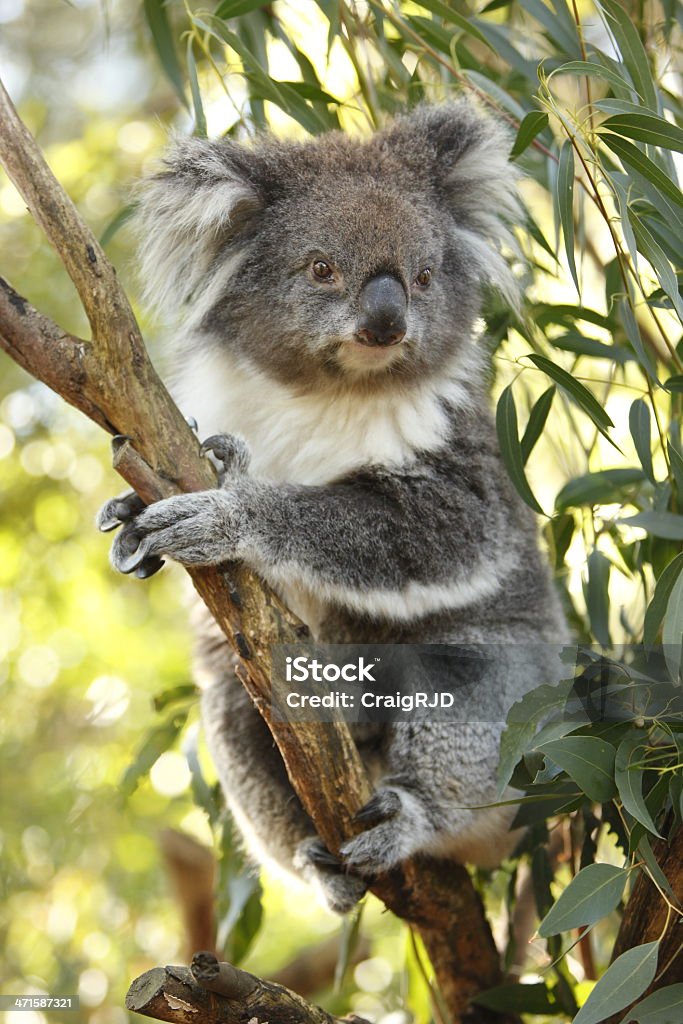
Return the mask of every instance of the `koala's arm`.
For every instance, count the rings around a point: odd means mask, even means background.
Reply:
[[[156,503],[129,520],[111,550],[113,565],[123,572],[137,571],[144,562],[166,555],[184,564],[212,564],[231,559],[242,559],[275,585],[298,584],[337,604],[384,617],[410,618],[442,608],[458,608],[493,593],[502,574],[512,568],[510,509],[497,481],[504,476],[494,456],[466,466],[433,460],[401,472],[371,469],[323,487],[265,483],[241,474],[226,480],[220,489],[175,497]]]

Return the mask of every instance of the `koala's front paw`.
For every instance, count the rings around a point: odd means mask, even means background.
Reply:
[[[425,808],[421,800],[412,793],[398,786],[386,786],[380,788],[371,799],[354,817],[357,822],[369,827],[343,845],[340,851],[344,863],[352,870],[364,875],[376,875],[387,871],[422,847],[432,831]]]
[[[96,519],[96,526],[103,532],[109,532],[132,520],[145,509],[145,504],[134,491],[128,491],[104,504],[98,513]],[[135,570],[135,576],[141,579],[149,578],[162,568],[164,561],[157,556],[150,556],[139,564]]]
[[[350,912],[363,897],[367,890],[367,883],[362,878],[347,872],[339,859],[329,852],[321,839],[314,837],[300,843],[294,858],[294,865],[306,880],[315,885],[321,892],[328,908],[335,913],[342,915]]]
[[[112,564],[119,572],[140,574],[152,559],[160,560],[162,554],[187,565],[209,565],[236,558],[241,532],[241,505],[235,494],[224,490],[217,490],[175,496],[155,503],[127,520],[113,544],[111,555]]]

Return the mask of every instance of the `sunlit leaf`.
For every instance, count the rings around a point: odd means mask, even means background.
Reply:
[[[654,483],[655,481],[652,458],[651,443],[651,415],[649,406],[644,399],[637,399],[632,403],[629,413],[629,429],[641,464],[648,478]]]
[[[575,172],[574,167],[574,155],[571,140],[567,140],[563,143],[560,153],[557,180],[556,198],[565,242],[565,248],[569,269],[577,291],[580,290],[575,258],[574,225],[573,205]]]
[[[614,468],[588,473],[569,481],[557,495],[555,505],[559,512],[571,507],[577,507],[583,505],[608,504],[623,500],[623,490],[631,485],[641,483],[645,478],[644,472],[638,468]]]
[[[511,384],[502,393],[497,406],[496,421],[499,442],[502,456],[511,479],[517,491],[525,502],[538,513],[543,514],[543,510],[538,503],[528,483],[524,470],[524,462],[521,443],[519,439],[517,414]]]
[[[555,364],[545,357],[537,354],[530,354],[528,358],[560,386],[568,395],[590,418],[603,435],[616,447],[617,447],[606,432],[608,428],[614,426],[613,422],[594,396],[584,385],[573,377],[565,370]]]
[[[544,112],[540,111],[531,111],[524,118],[521,123],[510,154],[510,158],[514,159],[523,153],[538,135],[547,128],[549,121],[548,115]]]
[[[549,413],[556,390],[553,385],[541,395],[532,408],[526,428],[520,443],[522,459],[525,466],[534,447],[542,433]]]
[[[618,0],[600,0],[600,5],[606,13],[608,25],[616,40],[624,63],[632,78],[639,94],[646,106],[655,111],[658,107],[656,90],[646,52],[635,24],[627,11]]]
[[[655,536],[671,540],[683,540],[683,516],[672,513],[649,510],[628,518],[619,520],[620,524],[643,529]]]
[[[643,633],[644,642],[649,644],[655,642],[658,630],[663,620],[673,588],[683,568],[683,551],[670,562],[662,572],[657,582],[654,594],[646,612]]]
[[[604,917],[617,907],[622,897],[629,872],[625,869],[602,863],[596,863],[583,868],[571,881],[540,923],[538,931],[541,936],[546,937],[579,927],[592,925]]]
[[[185,95],[183,74],[176,49],[175,38],[168,16],[167,7],[165,0],[144,0],[143,7],[154,45],[162,67],[184,107],[188,105]]]
[[[676,125],[652,114],[640,113],[614,115],[603,122],[599,129],[601,133],[610,131],[621,136],[679,152],[683,152],[683,130]]]

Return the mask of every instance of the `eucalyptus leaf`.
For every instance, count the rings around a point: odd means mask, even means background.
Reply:
[[[651,447],[651,415],[649,406],[644,399],[636,399],[631,405],[629,413],[629,428],[638,456],[644,471],[651,482],[655,483]]]
[[[565,771],[591,800],[601,803],[611,799],[616,792],[614,780],[615,748],[603,739],[591,736],[570,736],[542,744],[538,749],[549,757]]]
[[[605,120],[600,126],[600,133],[611,131],[621,136],[679,152],[683,152],[683,130],[677,126],[653,114],[641,113],[615,115]]]
[[[563,144],[560,153],[557,180],[556,200],[559,212],[565,244],[565,248],[569,269],[576,288],[580,294],[580,289],[575,259],[574,224],[574,216],[573,211],[575,174],[573,146],[570,140],[566,140]]]
[[[622,1019],[621,1024],[676,1024],[683,1019],[683,983],[678,983],[660,988],[635,1005]]]
[[[526,114],[519,127],[517,135],[510,154],[510,159],[515,159],[523,153],[538,135],[548,127],[549,121],[548,115],[544,112],[540,111],[532,111]]]
[[[618,748],[615,763],[615,780],[620,799],[625,809],[652,834],[659,835],[643,797],[644,768],[641,766],[649,741],[648,733],[643,730],[632,730],[624,737]]]
[[[628,1006],[647,989],[655,977],[660,942],[654,941],[631,949],[622,954],[612,963],[599,981],[574,1019],[573,1024],[601,1024],[620,1010]]]
[[[543,938],[576,928],[592,925],[603,918],[617,907],[622,897],[629,872],[625,869],[606,864],[596,863],[583,868],[571,881],[540,923],[538,931]]]
[[[556,390],[555,386],[550,386],[539,398],[532,408],[526,428],[520,444],[522,459],[525,466],[536,443],[543,432]]]
[[[496,416],[496,423],[501,453],[510,477],[519,495],[535,511],[543,515],[543,511],[538,503],[528,483],[524,470],[524,463],[521,444],[519,439],[517,414],[511,384],[503,392],[498,402]]]

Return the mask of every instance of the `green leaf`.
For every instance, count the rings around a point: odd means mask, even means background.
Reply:
[[[667,447],[672,471],[678,489],[679,497],[683,500],[683,455],[671,442],[667,441]]]
[[[666,611],[673,588],[683,568],[683,551],[670,562],[662,572],[657,582],[654,594],[645,614],[643,637],[645,644],[651,644],[655,642],[657,633]]]
[[[171,747],[177,738],[187,719],[188,711],[183,711],[177,713],[165,723],[155,728],[147,735],[134,760],[127,768],[121,781],[120,788],[124,795],[129,796],[135,791],[142,777],[146,776],[159,757]]]
[[[498,778],[499,782],[498,793],[502,794],[509,782],[515,767],[522,755],[530,749],[540,721],[550,716],[553,712],[560,711],[566,707],[568,697],[574,688],[574,679],[569,679],[555,685],[543,684],[527,693],[511,707],[507,717],[506,725],[501,738]]]
[[[519,439],[517,414],[511,384],[502,393],[497,406],[496,421],[499,442],[502,456],[511,479],[521,498],[536,512],[544,514],[534,495],[526,479],[521,445]]]
[[[207,125],[198,81],[197,70],[193,47],[193,38],[189,36],[187,42],[187,48],[186,57],[194,115],[195,125],[195,135],[205,138],[207,135]]]
[[[569,481],[556,496],[555,507],[559,512],[571,507],[578,507],[582,505],[607,504],[624,500],[623,488],[641,482],[646,478],[644,472],[638,468],[615,468],[588,473]]]
[[[532,362],[558,384],[567,394],[589,417],[600,431],[613,446],[617,447],[606,432],[608,428],[614,426],[613,422],[597,400],[588,389],[565,370],[543,356],[530,353],[529,357]]]
[[[666,174],[636,146],[617,135],[604,133],[601,137],[604,142],[620,159],[624,165],[635,169],[653,185],[659,189],[678,205],[683,205],[683,194],[674,181]]]
[[[134,214],[137,208],[137,203],[130,203],[120,209],[108,224],[102,233],[99,239],[100,243],[103,248],[107,246],[123,225],[128,222]]]
[[[600,4],[606,13],[609,27],[613,34],[625,65],[632,78],[637,90],[645,105],[653,110],[658,110],[657,95],[646,52],[636,27],[629,13],[618,0],[600,0]]]
[[[523,462],[526,466],[528,459],[544,428],[556,390],[552,384],[539,398],[532,408],[526,428],[520,444]]]
[[[171,706],[176,703],[182,703],[190,701],[196,701],[198,696],[198,691],[196,686],[192,682],[171,687],[154,695],[152,702],[155,711],[159,712]]]
[[[664,873],[657,860],[647,835],[643,835],[637,846],[637,853],[644,861],[649,873],[658,888],[668,896],[673,902],[677,902],[676,896],[667,877]],[[668,785],[665,777],[660,776],[659,783],[663,791],[663,800],[668,797]],[[653,790],[647,795],[652,807],[651,798]]]
[[[521,123],[514,143],[510,155],[510,159],[514,159],[523,153],[538,135],[548,126],[549,120],[548,116],[545,112],[539,111],[530,111],[524,118]]]
[[[543,27],[548,37],[560,51],[570,56],[580,54],[581,50],[575,24],[561,19],[541,0],[522,0],[522,5]]]
[[[163,69],[183,105],[187,108],[187,100],[185,96],[183,76],[175,45],[175,37],[168,17],[165,0],[144,0],[144,12],[152,37],[153,43]]]
[[[571,331],[559,337],[548,339],[554,348],[564,351],[569,351],[579,355],[598,358],[608,359],[620,364],[633,360],[634,356],[627,348],[603,343],[593,338],[587,337],[577,332]]]
[[[567,74],[585,76],[591,78],[598,78],[608,82],[618,89],[628,88],[633,89],[632,85],[615,71],[595,62],[575,60],[561,65],[552,71],[548,78],[548,82],[554,75]]]
[[[635,1000],[647,989],[655,977],[660,942],[655,941],[629,949],[616,959],[598,982],[574,1019],[573,1024],[601,1024],[615,1013],[631,1004]]]
[[[353,957],[357,949],[361,936],[360,928],[364,903],[355,907],[353,911],[343,917],[342,922],[339,950],[334,975],[334,991],[337,995],[341,990]]]
[[[222,0],[214,13],[215,16],[222,19],[229,19],[241,16],[268,5],[266,0]]]
[[[488,48],[492,47],[484,34],[479,30],[472,17],[466,17],[442,0],[417,0],[420,6],[444,18],[445,21],[458,27],[466,34],[477,40]],[[445,52],[450,52],[450,48]]]
[[[611,569],[611,563],[600,551],[594,548],[589,555],[587,562],[587,578],[583,585],[583,589],[592,633],[596,641],[604,647],[611,647],[611,641],[609,626],[609,580]]]
[[[670,377],[666,380],[662,382],[662,387],[672,393],[683,393],[683,374],[678,374]]]
[[[632,403],[629,413],[629,428],[638,456],[644,471],[651,482],[655,483],[651,447],[651,415],[649,406],[644,399],[637,399]]]
[[[626,869],[600,863],[587,866],[574,877],[539,925],[538,932],[543,938],[576,928],[594,924],[615,909],[621,900],[629,873]]]
[[[565,248],[569,269],[577,291],[580,292],[575,256],[573,206],[575,172],[573,148],[570,140],[566,140],[561,147],[557,176],[556,197],[565,243]]]
[[[481,992],[472,997],[472,1002],[490,1009],[503,1011],[507,1014],[526,1013],[540,1015],[555,1014],[559,1012],[560,1008],[550,989],[543,983],[504,984]]]
[[[670,595],[662,627],[662,640],[667,664],[673,679],[678,683],[681,673],[683,646],[683,576],[679,574]]]
[[[618,114],[606,119],[599,127],[600,133],[610,131],[616,134],[652,145],[676,151],[683,152],[683,130],[677,126],[653,114]]]
[[[643,761],[649,741],[646,730],[633,730],[623,739],[618,748],[615,763],[615,780],[620,798],[625,809],[650,832],[655,835],[659,835],[643,798],[643,789],[644,769],[638,765]]]
[[[602,803],[611,799],[615,793],[614,774],[615,751],[612,745],[601,739],[590,736],[569,736],[561,739],[542,744],[539,749],[563,769],[592,801]]]
[[[635,211],[630,207],[629,216],[637,241],[639,250],[647,259],[654,269],[662,287],[671,300],[680,318],[683,319],[683,300],[680,295],[677,277],[667,257],[659,244],[651,233],[644,218],[637,215]]]
[[[683,540],[683,516],[671,513],[654,511],[650,510],[638,514],[630,518],[617,520],[619,524],[644,529],[656,537],[672,540]]]
[[[621,1024],[630,1024],[635,1021],[639,1024],[675,1024],[683,1019],[683,983],[677,983],[657,990],[635,1005],[622,1019]]]

